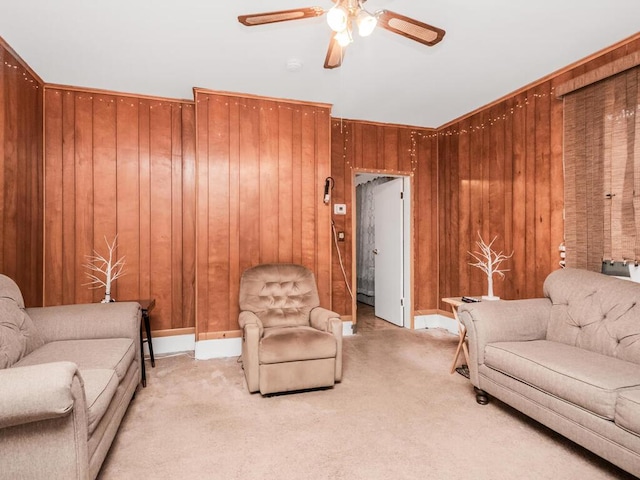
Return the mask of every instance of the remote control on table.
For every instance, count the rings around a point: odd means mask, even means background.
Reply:
[[[473,303],[480,302],[480,299],[473,297],[464,296],[460,299],[464,302],[467,303]]]

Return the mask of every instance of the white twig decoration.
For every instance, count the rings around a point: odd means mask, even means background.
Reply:
[[[493,291],[493,275],[497,274],[504,278],[504,273],[510,270],[499,268],[502,262],[512,257],[513,256],[513,252],[509,255],[505,255],[502,251],[497,253],[491,248],[497,238],[497,236],[488,244],[486,244],[478,232],[479,241],[476,241],[476,245],[480,248],[480,252],[467,252],[477,261],[468,263],[480,269],[486,274],[488,283],[488,293],[486,297],[488,299],[495,299]]]
[[[124,256],[114,262],[114,254],[117,247],[117,234],[110,245],[105,236],[105,241],[109,250],[108,259],[94,251],[94,255],[86,255],[88,262],[83,266],[91,271],[85,273],[91,281],[83,285],[88,285],[93,289],[105,287],[105,297],[101,302],[106,303],[111,302],[111,283],[126,273],[124,271],[125,260]],[[104,275],[104,279],[100,278]]]

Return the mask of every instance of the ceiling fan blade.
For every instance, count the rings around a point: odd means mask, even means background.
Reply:
[[[400,35],[428,46],[432,46],[441,41],[445,34],[444,30],[405,16],[386,10],[381,10],[378,15],[378,25],[383,28],[392,32]]]
[[[245,15],[238,16],[238,21],[247,26],[252,26],[307,18],[324,15],[324,10],[320,7],[310,7],[308,8],[303,8],[288,10],[269,12]]]
[[[344,53],[345,49],[341,46],[335,38],[335,36],[332,36],[327,52],[324,64],[324,69],[333,69],[341,66],[344,57]]]

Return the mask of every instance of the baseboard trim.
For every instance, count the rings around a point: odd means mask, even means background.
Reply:
[[[172,354],[180,352],[191,351],[195,350],[195,334],[177,335],[154,337],[152,333],[152,341],[154,353],[154,357],[166,354]],[[149,355],[148,343],[144,342],[144,351],[146,355]]]
[[[453,334],[458,334],[458,325],[456,320],[447,316],[439,314],[434,314],[430,315],[422,315],[414,317],[414,329],[441,328],[446,330]]]
[[[236,338],[225,338],[206,340],[195,342],[195,358],[201,360],[215,358],[220,358],[240,356],[242,352],[242,338]]]
[[[188,335],[176,335],[170,336],[152,337],[154,356],[158,356],[188,351],[194,351],[195,358],[202,360],[206,359],[232,357],[241,355],[242,347],[242,338],[220,338],[195,341],[195,334]],[[350,320],[343,323],[343,337],[353,336],[353,324]],[[148,345],[145,342],[144,347],[145,355],[149,355]]]

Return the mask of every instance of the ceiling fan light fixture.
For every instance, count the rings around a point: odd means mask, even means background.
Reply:
[[[373,32],[376,27],[377,23],[377,17],[362,9],[358,14],[356,21],[358,28],[358,32],[361,37],[365,37],[369,36]]]
[[[350,29],[346,28],[343,31],[336,33],[334,37],[340,46],[344,48],[354,41],[351,34]]]
[[[336,5],[330,9],[327,13],[327,22],[331,29],[336,32],[341,32],[345,30],[347,26],[348,20],[348,13],[341,5]]]

